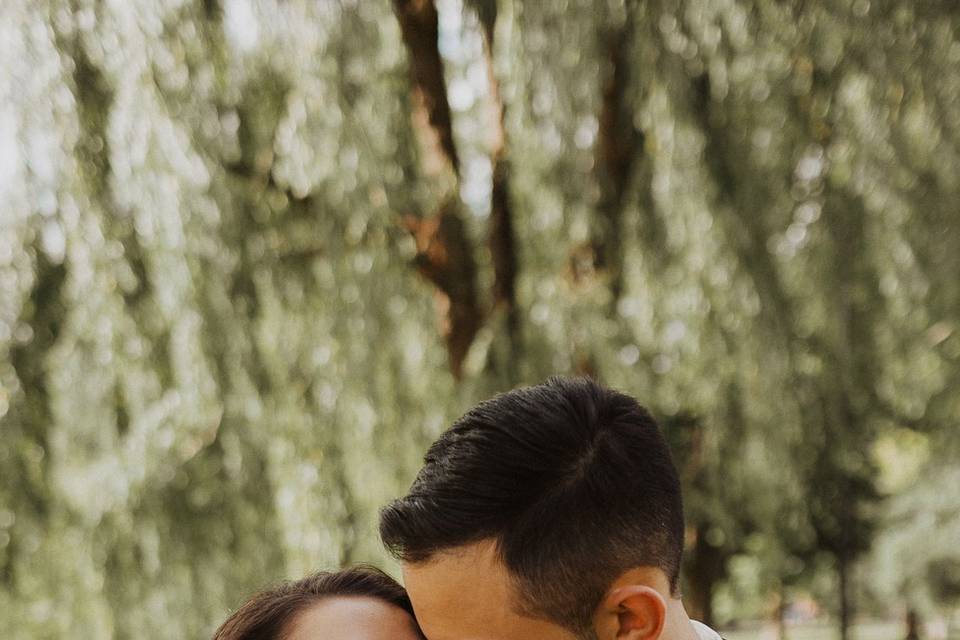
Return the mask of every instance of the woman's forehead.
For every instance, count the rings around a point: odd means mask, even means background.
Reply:
[[[314,603],[296,615],[286,628],[285,640],[420,640],[416,632],[413,620],[409,614],[400,608],[377,598],[366,596],[331,596]]]

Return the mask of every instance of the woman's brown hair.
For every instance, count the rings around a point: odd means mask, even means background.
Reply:
[[[299,580],[286,582],[257,594],[249,599],[220,626],[213,636],[213,640],[281,640],[289,623],[300,613],[316,602],[328,597],[341,596],[359,596],[375,598],[400,608],[410,614],[413,625],[415,623],[413,608],[404,588],[391,577],[377,568],[369,566],[358,566],[334,572],[320,572]]]

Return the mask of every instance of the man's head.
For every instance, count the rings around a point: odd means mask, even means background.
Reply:
[[[659,635],[665,621],[664,607],[677,593],[684,527],[679,479],[662,434],[653,418],[632,398],[586,379],[553,379],[536,386],[518,389],[483,402],[461,418],[432,445],[408,494],[382,509],[380,529],[383,542],[403,563],[405,579],[421,624],[430,640],[476,637],[491,640],[518,638],[624,637],[649,640]]]

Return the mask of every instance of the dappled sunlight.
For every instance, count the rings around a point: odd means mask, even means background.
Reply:
[[[436,1],[436,37],[422,38],[431,17],[381,2],[282,0],[75,2],[14,0],[0,10],[0,622],[15,638],[60,636],[181,638],[207,636],[229,606],[265,582],[354,561],[387,562],[376,535],[377,508],[408,485],[427,444],[467,406],[500,390],[558,373],[592,374],[635,395],[662,419],[686,474],[691,541],[719,557],[717,619],[771,616],[772,594],[786,588],[829,601],[837,563],[855,562],[874,612],[899,606],[903,591],[924,611],[956,610],[951,574],[935,571],[957,549],[923,541],[957,534],[960,491],[952,481],[960,450],[960,19],[949,3],[748,1],[671,3]]]

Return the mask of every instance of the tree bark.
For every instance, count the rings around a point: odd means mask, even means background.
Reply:
[[[911,608],[906,612],[906,622],[907,632],[904,640],[920,640],[920,635],[919,631],[920,627],[920,621],[919,616],[916,610]]]
[[[840,603],[840,636],[841,640],[849,640],[849,632],[852,615],[852,611],[851,600],[849,590],[849,563],[845,553],[841,553],[837,555],[838,587]]]
[[[713,612],[712,601],[714,589],[718,581],[723,577],[725,570],[726,555],[722,549],[708,543],[704,534],[707,527],[701,525],[697,527],[695,534],[695,542],[690,551],[687,562],[687,569],[688,591],[686,600],[688,604],[691,616],[709,626],[713,624]]]
[[[637,155],[643,151],[644,135],[633,125],[633,105],[628,95],[630,76],[630,45],[633,34],[632,4],[628,2],[623,24],[603,37],[606,41],[606,69],[602,83],[601,104],[598,116],[598,129],[595,147],[595,167],[600,193],[597,205],[597,218],[592,240],[595,268],[608,274],[614,301],[618,299],[622,291],[623,245],[623,215],[627,192]]]
[[[439,320],[441,334],[446,344],[452,374],[458,380],[462,377],[464,360],[477,333],[482,325],[483,315],[477,301],[476,282],[476,266],[462,221],[457,213],[457,201],[449,200],[441,205],[437,213],[427,218],[407,216],[403,219],[403,224],[413,235],[417,250],[415,263],[420,274],[435,286],[434,298]]]
[[[517,252],[509,187],[509,168],[506,152],[505,107],[494,67],[494,41],[497,12],[495,0],[477,8],[483,34],[485,58],[491,102],[490,127],[491,134],[490,151],[492,170],[492,180],[489,243],[495,279],[493,294],[494,308],[503,308],[507,314],[507,324],[511,340],[516,347],[518,323],[515,283],[518,269]]]
[[[493,310],[504,313],[507,343],[510,351],[495,359],[498,363],[508,383],[513,384],[517,381],[516,355],[520,350],[520,309],[517,303],[516,284],[518,268],[517,263],[517,244],[514,230],[513,207],[510,201],[510,166],[507,157],[507,133],[504,120],[506,112],[494,63],[494,41],[497,19],[497,0],[474,0],[471,4],[477,15],[483,35],[483,54],[487,69],[487,86],[490,93],[489,120],[490,163],[492,172],[492,183],[490,187],[490,227],[487,239],[493,271]]]
[[[435,175],[449,169],[455,176],[459,176],[459,161],[453,136],[451,113],[447,97],[443,63],[438,47],[438,14],[433,0],[394,0],[394,8],[408,53],[413,90],[413,118],[424,153],[424,167],[427,173]]]
[[[442,58],[438,48],[438,14],[433,0],[394,0],[394,8],[409,57],[412,87],[413,125],[422,149],[421,162],[425,174],[439,180],[447,194],[431,217],[405,216],[402,223],[414,237],[417,250],[415,263],[420,273],[435,286],[434,296],[441,333],[447,348],[451,372],[458,381],[462,376],[465,357],[482,323],[483,315],[478,301],[476,284],[477,272],[471,244],[459,212],[459,161],[453,136],[451,113],[447,97]]]
[[[785,585],[781,581],[779,588],[778,600],[776,610],[776,614],[777,634],[778,640],[787,640],[786,612],[789,604]]]

